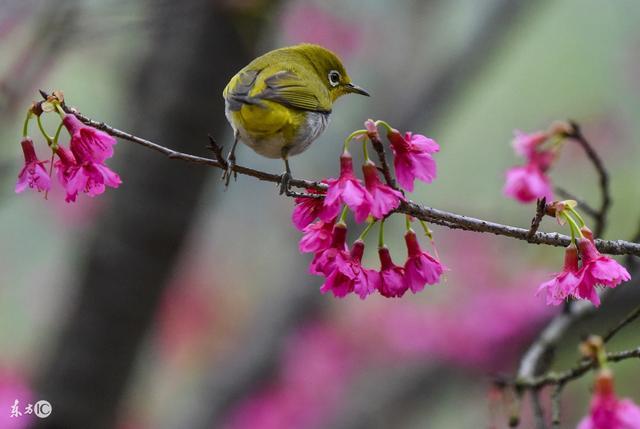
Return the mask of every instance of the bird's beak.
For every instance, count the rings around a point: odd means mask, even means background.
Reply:
[[[354,93],[366,96],[370,96],[370,95],[367,91],[360,87],[352,83],[349,83],[345,85],[347,92],[352,93]]]

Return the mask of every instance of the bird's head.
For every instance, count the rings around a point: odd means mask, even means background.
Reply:
[[[353,93],[368,96],[368,92],[352,82],[346,70],[338,56],[331,51],[318,45],[308,44],[303,44],[296,47],[309,61],[315,70],[321,80],[326,86],[333,102],[342,95]]]

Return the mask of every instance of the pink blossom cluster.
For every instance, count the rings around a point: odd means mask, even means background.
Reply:
[[[589,414],[579,422],[577,429],[640,429],[640,407],[634,403],[631,399],[619,399],[615,394],[613,382],[613,375],[609,369],[600,370],[595,382],[594,391]]]
[[[346,147],[340,158],[340,177],[322,180],[327,186],[326,192],[311,190],[312,196],[317,198],[297,197],[292,217],[293,224],[304,233],[299,245],[300,252],[315,253],[309,270],[312,274],[326,277],[320,292],[332,292],[335,297],[342,297],[354,293],[363,299],[376,291],[386,297],[401,297],[408,289],[415,293],[423,289],[425,285],[437,283],[445,269],[438,260],[421,248],[414,232],[408,228],[405,238],[408,256],[403,266],[395,265],[388,249],[382,242],[382,221],[405,200],[403,193],[380,180],[378,168],[366,155],[367,140],[363,139],[366,160],[362,168],[365,183],[354,175],[352,158]],[[394,157],[394,168],[398,182],[404,189],[413,190],[415,178],[430,183],[436,176],[436,166],[431,154],[440,150],[436,142],[422,135],[407,133],[403,135],[389,126],[387,135]],[[381,239],[378,251],[381,269],[375,270],[364,267],[361,263],[365,248],[364,237],[358,238],[349,249],[346,242],[347,228],[344,219],[348,208],[353,212],[356,222],[370,221],[364,235],[375,221],[381,221]],[[377,128],[373,120],[368,120],[361,134],[378,140]]]
[[[511,167],[506,174],[506,182],[503,191],[505,195],[523,203],[529,203],[541,198],[553,199],[553,193],[550,179],[546,173],[551,166],[556,156],[555,147],[543,150],[542,146],[555,134],[540,131],[530,134],[526,134],[516,130],[513,146],[517,155],[524,157],[526,163],[521,166]]]
[[[564,266],[563,270],[550,280],[540,285],[537,294],[545,294],[547,305],[559,305],[569,298],[584,299],[590,300],[596,306],[600,306],[600,300],[596,287],[601,286],[614,288],[621,283],[630,279],[630,275],[626,269],[616,261],[600,253],[596,248],[591,231],[584,226],[581,230],[583,236],[577,240],[577,246],[573,243],[566,248]],[[582,262],[579,267],[579,258]]]
[[[51,187],[51,172],[54,167],[58,181],[66,190],[66,202],[75,202],[80,191],[92,197],[102,194],[107,187],[117,188],[122,183],[120,177],[105,164],[106,160],[113,156],[113,147],[116,143],[115,139],[106,133],[84,124],[77,119],[75,115],[67,114],[62,117],[62,124],[70,134],[70,141],[68,149],[56,141],[48,141],[53,153],[49,172],[45,167],[48,162],[39,160],[35,151],[33,140],[25,135],[21,142],[25,163],[18,176],[15,190],[18,194],[28,188],[48,192]]]

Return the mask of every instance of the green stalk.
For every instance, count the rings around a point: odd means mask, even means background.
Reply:
[[[41,116],[37,116],[37,123],[40,130],[43,135],[47,141],[47,143],[50,147],[51,145],[53,140],[51,136],[50,137],[44,128],[43,125],[41,121]]]
[[[368,143],[367,139],[363,139],[363,153],[365,162],[368,162],[370,159],[368,154],[368,150],[367,143]]]
[[[384,247],[384,219],[380,221],[379,233],[378,246],[380,248]]]
[[[360,129],[362,130],[357,130],[353,132],[345,139],[343,147],[343,151],[347,151],[349,146],[350,141],[354,139],[355,137],[359,135],[366,134],[366,132],[368,131]]]
[[[572,207],[568,207],[568,210],[574,215],[575,215],[578,220],[580,227],[582,227],[586,226],[586,224],[582,216]]]
[[[358,239],[359,240],[364,241],[366,238],[369,232],[372,228],[376,221],[375,220],[371,220],[363,231],[360,235]]]
[[[345,205],[342,210],[341,215],[339,219],[339,223],[346,224],[346,219],[348,211],[348,206]]]
[[[58,142],[61,131],[65,123],[61,122],[58,127],[54,135],[53,140],[52,149],[54,149],[55,150],[58,146]]]
[[[561,214],[567,221],[569,224],[571,230],[571,234],[572,242],[575,242],[576,238],[576,237],[583,238],[585,238],[584,237],[579,227],[576,222],[566,211],[562,211]]]
[[[433,237],[432,232],[424,220],[421,219],[419,220],[421,225],[422,226],[426,236],[431,240],[433,240]]]
[[[55,107],[57,112],[60,116],[62,118],[64,118],[66,114],[66,113],[62,108],[60,104],[61,103],[55,102],[53,103]]]
[[[28,126],[33,114],[31,111],[32,110],[28,110],[23,126],[23,137],[27,137],[28,135]]]
[[[394,130],[388,123],[383,120],[377,120],[376,122],[375,120],[375,125],[378,126],[380,125],[384,127],[387,131],[388,134]]]

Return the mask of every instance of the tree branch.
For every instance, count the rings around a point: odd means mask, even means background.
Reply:
[[[380,163],[382,172],[386,182],[391,188],[397,189],[396,183],[391,173],[386,157],[383,144],[380,140],[378,136],[373,134],[368,136],[372,143],[372,145],[378,156]]]
[[[530,240],[537,231],[546,212],[546,199],[544,196],[542,199],[538,199],[536,207],[536,212],[534,218],[532,219],[530,228],[527,235],[528,240],[529,238]]]
[[[545,422],[544,414],[544,410],[542,406],[539,389],[534,389],[530,391],[531,398],[533,411],[535,424],[537,429],[547,429],[547,426]]]
[[[482,233],[488,233],[522,240],[534,244],[542,244],[560,247],[567,247],[571,241],[570,237],[562,234],[537,232],[531,235],[529,229],[506,225],[449,212],[421,205],[408,200],[401,203],[395,212],[407,214],[422,220],[453,229],[459,229]],[[225,167],[220,160],[197,156],[176,151],[153,142],[94,120],[82,114],[76,110],[63,105],[64,111],[74,115],[84,123],[106,132],[111,135],[143,146],[158,152],[172,159],[223,169]],[[640,244],[621,240],[604,240],[598,239],[594,241],[599,252],[615,255],[633,255],[640,256]],[[253,169],[236,164],[233,170],[239,174],[250,176],[260,180],[279,184],[281,180],[281,175]],[[326,190],[326,185],[318,181],[292,178],[289,182],[291,186],[306,189]],[[42,91],[43,98],[48,95]]]
[[[512,383],[501,383],[504,384],[510,384],[519,389],[536,389],[550,385],[561,385],[567,382],[578,378],[588,371],[597,367],[597,363],[592,361],[583,361],[571,369],[560,372],[553,372],[540,376],[529,378],[519,379]],[[633,358],[640,358],[640,347],[633,349],[619,352],[607,353],[607,362],[618,362]]]
[[[631,323],[639,317],[640,317],[640,306],[638,306],[633,310],[622,320],[606,334],[603,338],[603,340],[605,343],[609,341],[622,329]]]
[[[570,121],[571,129],[567,135],[567,137],[576,141],[583,149],[598,173],[601,198],[601,205],[595,216],[596,224],[594,228],[594,232],[595,236],[601,236],[606,226],[607,217],[611,204],[611,198],[609,182],[609,175],[600,157],[585,137],[582,132],[579,125],[575,121]]]

